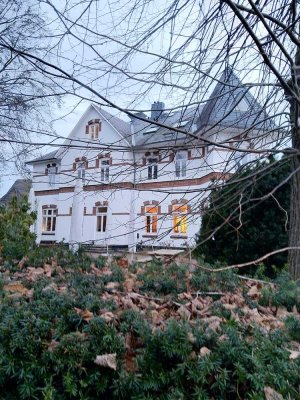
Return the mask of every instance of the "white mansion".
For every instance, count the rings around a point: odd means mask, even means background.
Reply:
[[[75,126],[63,145],[59,149],[27,163],[32,166],[32,186],[30,194],[30,201],[38,216],[34,229],[39,243],[65,242],[76,247],[77,243],[102,247],[123,247],[135,251],[136,245],[141,242],[146,246],[160,246],[183,247],[193,244],[201,222],[201,209],[208,195],[207,189],[214,181],[226,179],[234,170],[237,161],[248,162],[254,155],[247,153],[233,152],[228,146],[251,149],[262,148],[267,137],[261,133],[274,131],[274,126],[263,109],[229,68],[223,74],[206,104],[167,111],[161,101],[153,104],[150,118],[143,113],[138,113],[127,123],[95,105],[91,104]],[[213,143],[222,143],[223,147],[217,147]],[[176,131],[176,129],[185,130],[188,134]]]

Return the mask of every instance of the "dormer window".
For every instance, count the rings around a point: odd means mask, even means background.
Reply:
[[[99,138],[99,133],[101,130],[101,123],[99,119],[95,119],[88,122],[88,123],[86,126],[86,134],[90,136],[88,137],[92,140],[95,140]]]
[[[109,181],[109,170],[110,160],[108,159],[102,159],[100,160],[101,176],[101,181]]]
[[[147,158],[148,170],[148,179],[157,179],[158,175],[158,157],[154,157],[152,156]]]
[[[49,181],[49,186],[51,186],[51,187],[55,185],[55,176],[57,172],[57,168],[56,163],[50,163],[52,164],[47,164],[47,173]]]
[[[186,177],[187,153],[186,151],[180,151],[176,153],[175,158],[175,171],[176,177]]]

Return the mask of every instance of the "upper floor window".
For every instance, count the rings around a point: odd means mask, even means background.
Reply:
[[[83,161],[81,161],[77,163],[77,176],[78,178],[83,180],[84,182],[85,176],[85,162]]]
[[[187,232],[187,206],[186,204],[184,205],[174,205],[172,206],[173,220],[173,232],[175,233],[182,234],[186,234]]]
[[[146,232],[149,233],[157,233],[157,221],[158,207],[156,206],[148,206],[145,208],[146,222]]]
[[[88,122],[88,123],[86,126],[86,134],[88,134],[90,138],[90,139],[95,140],[99,138],[99,133],[101,130],[101,123],[99,119],[95,119]]]
[[[97,232],[106,232],[107,220],[107,206],[101,206],[96,208],[97,224],[96,228]]]
[[[42,232],[45,233],[54,233],[56,228],[56,224],[57,210],[56,206],[50,206],[52,207],[43,208],[42,211]]]
[[[108,159],[103,159],[100,161],[101,175],[101,181],[109,181],[109,170],[110,160]]]
[[[50,163],[52,164],[47,164],[47,171],[49,182],[49,186],[54,186],[55,184],[55,176],[57,172],[57,168],[56,163]]]
[[[148,179],[157,179],[158,175],[158,157],[154,157],[152,156],[147,158],[148,170]]]
[[[177,152],[175,156],[175,171],[176,177],[184,177],[186,176],[187,164],[187,152],[185,151],[179,151],[181,152]]]

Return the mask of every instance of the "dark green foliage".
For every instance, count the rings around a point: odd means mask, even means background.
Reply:
[[[152,291],[157,293],[166,294],[176,293],[181,292],[186,290],[186,281],[187,267],[182,265],[173,264],[167,265],[163,265],[161,261],[157,260],[147,263],[142,274],[138,275],[139,280],[143,281],[143,285],[140,289],[143,291]]]
[[[278,277],[275,282],[276,285],[274,289],[271,286],[262,288],[262,297],[259,302],[263,305],[269,305],[278,307],[282,306],[287,308],[290,312],[295,305],[299,311],[300,309],[300,288],[299,283],[290,280],[290,275],[286,272],[282,272]]]
[[[199,244],[197,254],[203,254],[208,262],[213,263],[218,260],[230,264],[245,262],[256,259],[267,253],[287,246],[288,241],[287,222],[290,200],[290,187],[288,182],[276,190],[271,197],[267,195],[277,186],[286,179],[290,172],[289,162],[285,159],[278,161],[270,160],[250,168],[243,169],[226,183],[222,188],[214,190],[210,198],[210,205],[203,217],[200,234],[197,240]],[[265,261],[267,275],[274,276],[273,264],[282,269],[287,260],[287,253],[281,253],[271,257]],[[263,195],[267,197],[261,202]],[[205,240],[212,235],[211,239]],[[247,272],[252,271],[249,267]]]
[[[113,265],[102,274],[87,273],[88,269],[82,267],[82,256],[70,254],[66,247],[56,248],[61,258],[72,260],[73,264],[53,274],[51,278],[44,276],[36,281],[23,280],[23,285],[34,290],[32,297],[10,295],[5,289],[4,282],[0,280],[0,397],[7,400],[22,399],[54,400],[77,399],[85,400],[102,399],[164,399],[168,400],[181,399],[246,399],[264,399],[263,388],[269,385],[285,398],[297,399],[299,391],[300,358],[293,360],[289,359],[290,340],[299,340],[300,327],[298,318],[289,317],[285,322],[285,328],[267,334],[252,325],[245,325],[232,319],[230,311],[225,309],[217,296],[210,310],[211,314],[223,318],[217,330],[206,319],[180,320],[168,318],[163,329],[154,328],[148,309],[137,311],[119,309],[120,291],[115,296],[115,301],[108,296],[103,296],[107,282],[119,282],[121,287],[125,278],[123,269]],[[144,297],[155,295],[163,299],[163,293],[172,294],[165,303],[174,303],[173,299],[189,285],[189,289],[203,291],[230,291],[237,287],[237,279],[233,272],[212,274],[196,268],[189,281],[186,267],[175,265],[164,266],[159,262],[149,263],[138,277],[143,280]],[[290,308],[299,304],[299,289],[295,283],[290,283],[287,274],[278,278],[275,290],[270,290],[264,300],[279,305],[286,305]],[[101,367],[94,363],[96,355],[117,353],[117,370]],[[39,257],[39,265],[56,262],[55,249],[33,253]],[[108,323],[101,316],[102,312],[113,311],[117,319]],[[128,368],[127,360],[134,358],[136,369]],[[93,312],[93,318],[87,320],[82,311]],[[202,347],[207,347],[211,352],[206,355],[201,355]],[[65,288],[61,291],[57,290],[61,284]],[[91,262],[85,255],[84,260]],[[283,295],[288,291],[290,296]]]
[[[19,260],[34,246],[35,236],[34,234],[30,232],[30,227],[34,222],[36,218],[36,214],[34,212],[30,212],[30,207],[27,198],[25,196],[20,199],[13,197],[11,201],[5,206],[0,206],[0,254],[4,259],[13,260]]]

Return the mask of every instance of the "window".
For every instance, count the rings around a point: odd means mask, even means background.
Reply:
[[[57,208],[51,207],[53,208],[47,208],[42,210],[42,214],[43,218],[42,223],[42,232],[45,233],[54,233],[56,228],[56,222],[57,212]]]
[[[157,233],[157,219],[158,207],[154,206],[148,206],[150,207],[146,207],[145,211],[146,217],[146,232],[149,233]]]
[[[109,167],[110,161],[107,159],[103,160],[102,159],[100,163],[101,167],[101,181],[109,181]]]
[[[55,176],[57,172],[56,162],[51,164],[47,164],[47,171],[49,182],[49,186],[54,186],[55,184]]]
[[[77,176],[78,178],[83,180],[84,182],[85,176],[85,163],[83,160],[82,162],[78,162],[77,165]]]
[[[158,158],[156,157],[150,157],[147,159],[148,163],[148,179],[157,179],[158,175]]]
[[[187,232],[187,205],[173,205],[172,209],[173,215],[173,232],[179,234],[186,234]]]
[[[175,171],[176,177],[185,177],[186,175],[187,154],[187,152],[183,151],[182,151],[181,152],[177,152],[175,156]]]
[[[86,134],[88,134],[90,138],[90,139],[95,140],[99,138],[99,133],[101,130],[101,122],[98,120],[93,120],[89,122],[87,126],[86,124]]]
[[[99,206],[101,207],[97,207],[96,211],[97,221],[97,226],[96,228],[97,232],[106,232],[107,220],[107,207],[103,206]]]

